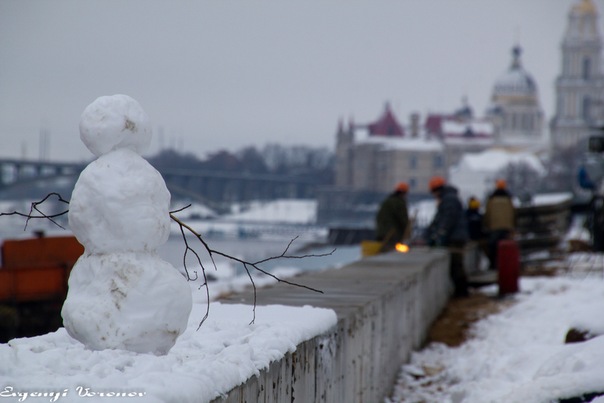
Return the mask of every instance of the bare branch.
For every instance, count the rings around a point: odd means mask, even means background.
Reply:
[[[250,271],[247,264],[243,264],[243,266],[253,287],[254,292],[253,293],[253,309],[252,307],[253,314],[252,319],[249,324],[253,324],[255,320],[257,296],[256,293],[256,286]]]
[[[58,201],[69,205],[69,201],[65,200],[59,193],[53,192],[47,195],[41,200],[36,202],[32,202],[29,213],[23,213],[15,211],[8,213],[0,213],[0,216],[9,216],[14,215],[23,217],[27,218],[25,225],[24,230],[26,230],[28,224],[31,219],[42,218],[46,219],[50,221],[54,224],[62,229],[66,229],[53,219],[67,214],[69,210],[66,210],[62,212],[50,215],[44,213],[37,207],[42,204],[52,196],[56,196]],[[34,210],[41,215],[34,215],[33,212]]]
[[[319,293],[324,293],[321,290],[298,283],[282,279],[263,269],[259,265],[266,262],[278,259],[299,259],[313,257],[324,257],[333,254],[335,249],[328,253],[322,254],[288,255],[289,248],[298,237],[293,238],[288,244],[285,249],[280,255],[271,257],[255,262],[250,262],[213,249],[204,241],[201,235],[192,228],[170,213],[170,217],[180,226],[182,236],[185,241],[186,248],[190,248],[186,240],[184,229],[186,229],[200,241],[206,250],[213,264],[215,269],[217,269],[215,264],[214,255],[221,256],[233,261],[241,264],[245,270],[252,284],[253,292],[253,320],[249,323],[254,323],[255,319],[257,296],[257,288],[255,283],[251,274],[250,267],[263,274],[272,278],[279,282]],[[208,307],[205,315],[198,328],[203,324],[209,313],[209,294],[208,297]],[[204,281],[205,279],[205,269],[201,263],[197,254],[195,254],[204,274]],[[208,289],[207,281],[201,286]],[[182,262],[186,265],[186,260]]]
[[[323,257],[331,255],[335,250],[335,249],[329,253],[324,254],[310,255],[296,256],[286,255],[285,252],[281,255],[272,257],[256,262],[249,262],[224,253],[219,251],[209,249],[209,251],[217,255],[222,256],[229,259],[242,264],[252,267],[262,273],[271,277],[280,282],[298,287],[307,289],[314,292],[323,293],[323,291],[301,284],[288,281],[277,277],[271,273],[261,269],[258,265],[265,262],[282,258],[289,259],[300,259],[306,257]]]
[[[191,204],[189,204],[185,206],[176,210],[171,211],[168,213],[172,214],[180,212],[186,210],[186,209],[191,207]]]

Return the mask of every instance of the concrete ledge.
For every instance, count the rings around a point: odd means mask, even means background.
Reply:
[[[296,351],[271,364],[269,368],[213,402],[262,402],[271,403],[296,402],[379,402],[390,393],[402,364],[407,361],[412,350],[419,348],[425,339],[428,328],[444,307],[450,295],[449,256],[446,251],[423,249],[401,254],[395,252],[363,259],[340,269],[306,273],[295,278],[295,282],[323,290],[324,294],[318,294],[301,288],[280,284],[259,290],[257,297],[257,305],[276,304],[294,306],[308,305],[332,309],[337,313],[338,323],[330,331],[298,345]],[[253,293],[247,292],[230,296],[220,302],[253,303]]]

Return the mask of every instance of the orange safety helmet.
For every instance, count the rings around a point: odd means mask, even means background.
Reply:
[[[445,185],[446,181],[443,177],[439,176],[435,176],[430,179],[429,184],[429,188],[431,192]]]
[[[497,180],[496,181],[496,189],[506,189],[507,185],[505,180],[503,179],[499,179]]]
[[[408,192],[409,188],[408,184],[405,182],[399,182],[396,187],[395,190],[397,192],[401,192],[405,193]]]

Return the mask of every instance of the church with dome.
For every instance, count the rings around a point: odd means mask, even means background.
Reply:
[[[543,128],[544,114],[540,104],[537,85],[531,74],[524,69],[521,62],[521,54],[522,50],[520,46],[515,46],[512,51],[512,61],[508,70],[495,81],[490,104],[486,113],[489,120],[494,124],[494,140],[496,144],[506,145],[539,144],[544,142],[544,133]]]

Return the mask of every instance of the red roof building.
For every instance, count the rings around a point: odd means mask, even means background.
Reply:
[[[428,137],[435,137],[442,140],[442,121],[448,117],[446,115],[438,114],[430,114],[426,119],[425,123],[425,127]]]
[[[396,118],[392,112],[389,104],[387,102],[383,115],[376,121],[367,125],[368,131],[370,136],[398,137],[405,137],[404,129],[399,123]]]

